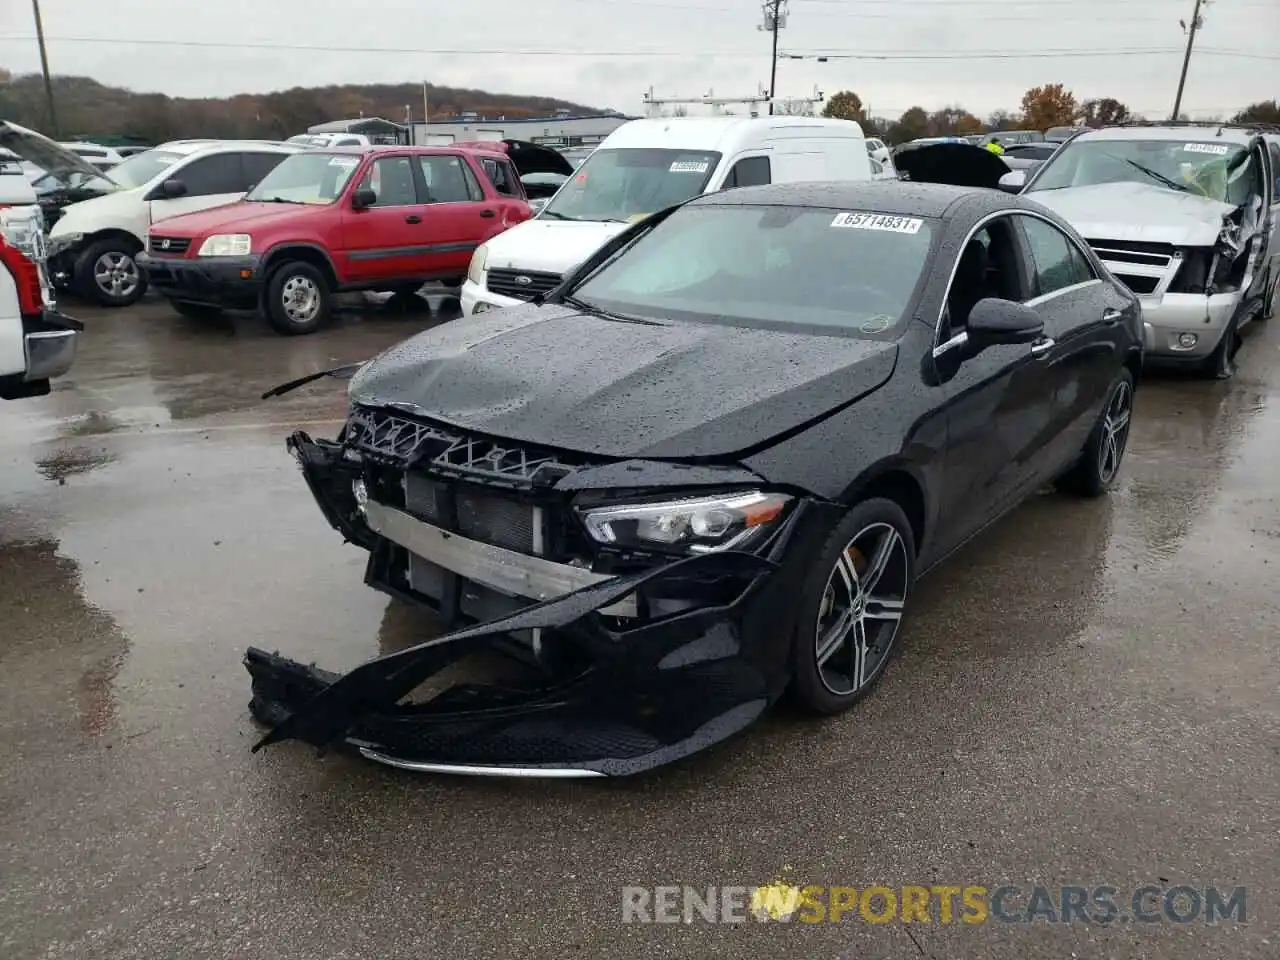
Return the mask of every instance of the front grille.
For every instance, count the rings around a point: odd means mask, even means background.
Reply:
[[[487,484],[519,489],[550,486],[574,469],[573,465],[563,462],[553,452],[499,442],[377,409],[356,407],[348,422],[348,442],[373,459],[386,465],[402,467],[415,466],[436,474],[463,477]]]
[[[549,272],[495,268],[488,271],[486,281],[488,290],[496,294],[524,300],[531,300],[534,296],[547,293],[560,284],[563,275]]]
[[[148,252],[153,255],[166,256],[181,256],[186,253],[191,243],[191,238],[157,236],[152,234],[149,238]]]
[[[1156,295],[1165,292],[1176,276],[1183,262],[1181,252],[1171,244],[1136,241],[1101,239],[1087,239],[1089,245],[1112,273],[1134,293],[1140,295]]]

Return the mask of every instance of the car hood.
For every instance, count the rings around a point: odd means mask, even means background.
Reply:
[[[75,233],[90,233],[102,229],[122,227],[137,215],[145,192],[145,186],[120,190],[69,204],[64,208],[62,217],[53,226],[49,232],[52,237]]]
[[[1231,204],[1158,186],[1132,182],[1121,182],[1035,191],[1024,195],[1051,209],[1067,220],[1086,238],[1170,243],[1179,246],[1213,246],[1222,230],[1224,218],[1236,209]]]
[[[626,229],[631,224],[623,223],[584,221],[561,221],[539,217],[514,226],[486,242],[488,268],[504,268],[565,273],[585,260],[606,242]]]
[[[893,155],[894,163],[900,173],[906,173],[912,182],[925,182],[977,187],[998,188],[1001,177],[1010,172],[1010,168],[1001,158],[985,148],[962,142],[937,142],[939,143],[906,144],[898,148]]]
[[[238,201],[212,208],[163,219],[160,229],[166,236],[193,237],[205,236],[231,228],[236,232],[244,233],[285,222],[293,223],[327,207],[314,205]]]
[[[403,342],[366,364],[351,381],[349,395],[354,403],[389,407],[478,433],[540,446],[617,458],[722,459],[756,447],[839,408],[880,386],[892,374],[897,352],[896,343],[687,323],[655,325],[610,320],[562,307],[528,305],[447,323]]]
[[[36,132],[9,122],[0,122],[0,147],[4,148],[45,171],[57,174],[80,173],[86,176],[101,177],[101,171],[70,150]]]

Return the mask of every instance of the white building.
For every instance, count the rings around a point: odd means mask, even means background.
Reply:
[[[615,113],[583,117],[558,116],[537,118],[482,118],[474,114],[463,114],[460,118],[428,123],[416,122],[412,124],[412,142],[416,144],[443,145],[463,141],[512,139],[536,143],[559,149],[576,147],[593,148],[618,127],[634,118]]]

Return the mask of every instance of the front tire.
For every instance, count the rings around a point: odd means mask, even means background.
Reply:
[[[265,311],[268,322],[277,332],[286,335],[301,335],[313,333],[328,321],[331,309],[330,285],[323,272],[313,265],[303,261],[291,261],[283,264],[270,275],[265,291]]]
[[[1234,359],[1240,345],[1240,337],[1237,324],[1234,317],[1224,330],[1219,342],[1212,353],[1205,359],[1200,369],[1201,375],[1209,379],[1228,380],[1234,375],[1235,370]]]
[[[846,711],[868,693],[881,676],[894,649],[907,596],[914,580],[916,552],[913,530],[902,508],[891,499],[873,498],[858,503],[850,509],[823,545],[801,590],[792,643],[793,696],[801,706],[816,714],[831,715]]]
[[[147,279],[134,259],[140,248],[137,244],[121,237],[103,239],[90,244],[76,260],[73,273],[72,288],[81,297],[107,307],[123,307],[131,305],[141,298],[147,289]]]
[[[1102,416],[1090,434],[1080,459],[1074,467],[1056,481],[1055,485],[1060,492],[1091,498],[1101,496],[1109,490],[1118,474],[1127,445],[1131,422],[1134,385],[1132,373],[1125,369],[1110,391]]]

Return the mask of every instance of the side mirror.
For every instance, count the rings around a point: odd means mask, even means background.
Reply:
[[[985,298],[974,305],[966,322],[969,353],[975,354],[995,345],[1031,343],[1043,337],[1044,322],[1036,311],[1020,303],[996,298]]]
[[[366,187],[362,187],[355,190],[352,196],[352,205],[355,210],[364,209],[373,206],[377,203],[377,194],[372,188]]]
[[[164,198],[171,199],[176,199],[186,195],[187,191],[186,185],[183,181],[176,179],[168,179],[163,182],[161,186],[161,192]]]
[[[1024,187],[1026,180],[1026,173],[1022,170],[1014,170],[1003,175],[998,182],[999,189],[1008,193],[1018,193]]]

